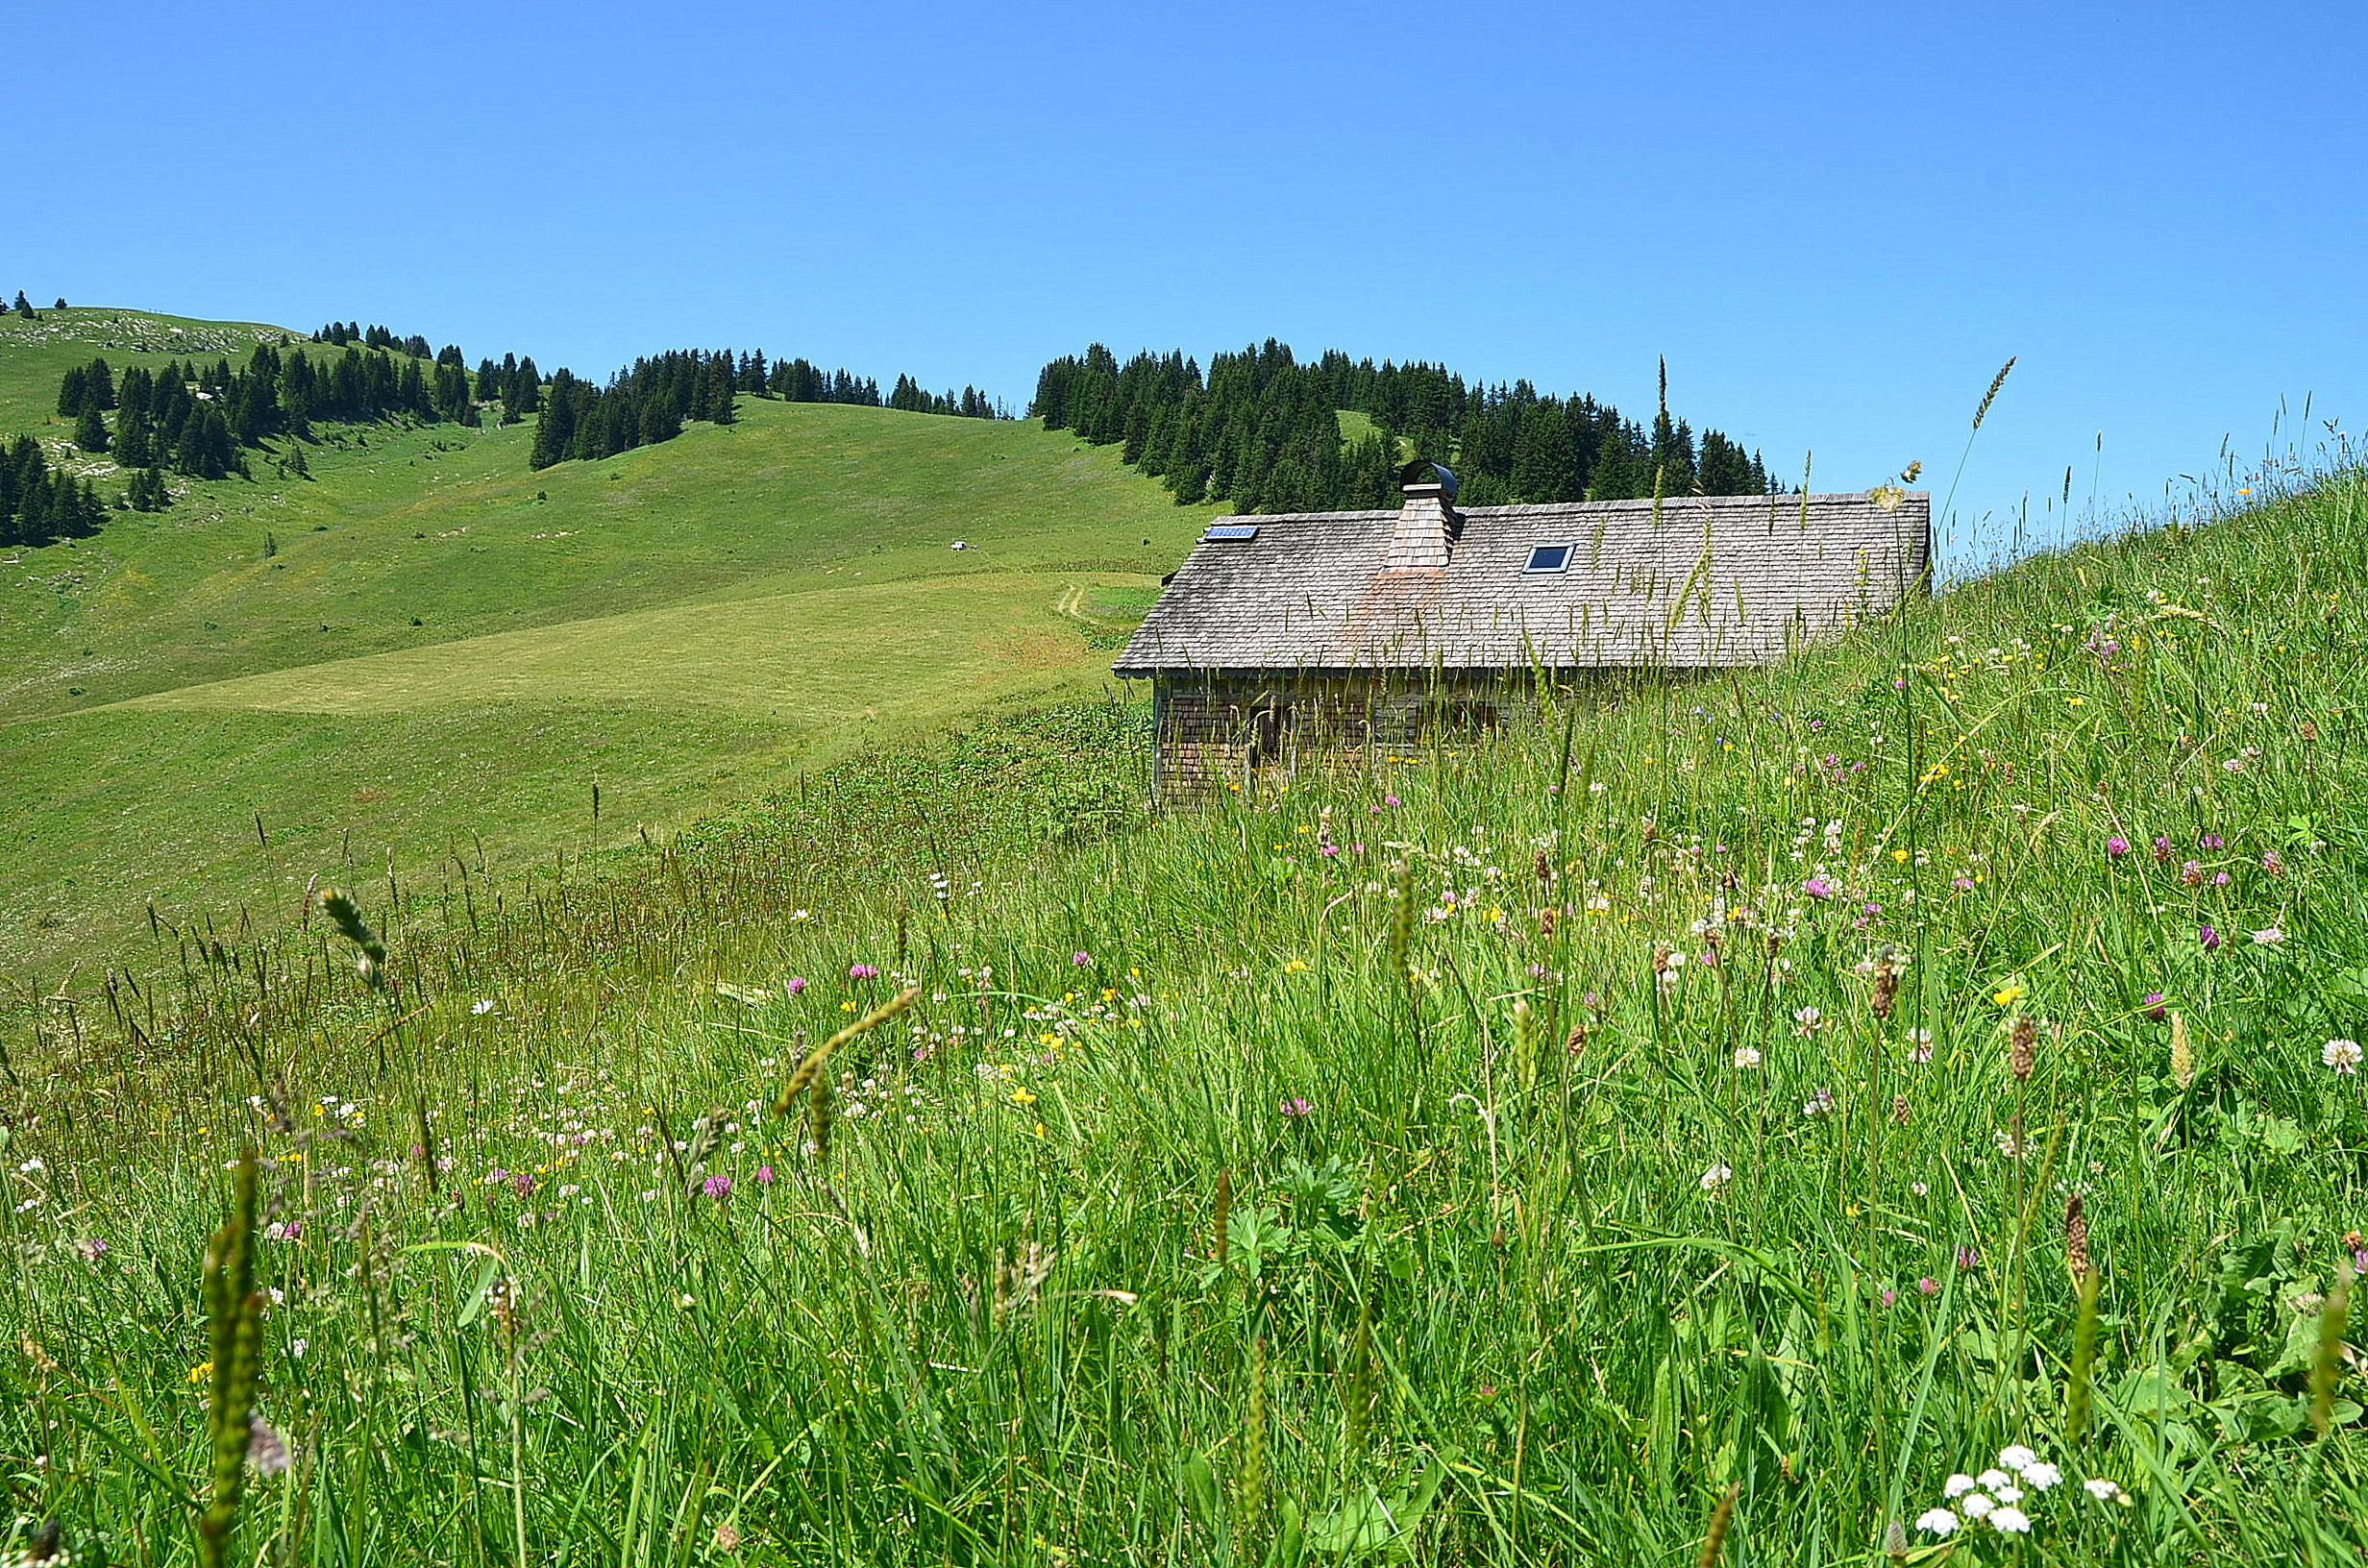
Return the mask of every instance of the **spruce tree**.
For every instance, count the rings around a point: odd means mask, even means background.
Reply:
[[[184,473],[202,479],[220,479],[228,477],[237,460],[228,422],[218,406],[210,403],[201,405],[186,421],[180,445],[179,465]]]
[[[109,448],[109,435],[104,417],[94,404],[86,401],[77,421],[74,438],[75,445],[86,453],[104,453]]]
[[[21,288],[16,294],[13,305],[14,313],[25,320],[38,320],[37,316]]]
[[[1545,399],[1522,412],[1516,439],[1509,485],[1516,502],[1541,503],[1579,499],[1582,480],[1576,448],[1562,404]]]
[[[40,474],[24,490],[19,502],[16,532],[19,544],[36,547],[45,546],[53,540],[52,498],[53,492],[50,475]]]

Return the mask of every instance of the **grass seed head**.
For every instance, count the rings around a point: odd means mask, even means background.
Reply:
[[[1396,869],[1395,887],[1390,946],[1391,975],[1394,984],[1405,984],[1411,981],[1409,958],[1415,919],[1414,899],[1414,870],[1412,861],[1400,861]]]
[[[2010,1035],[2010,1066],[2013,1076],[2019,1081],[2028,1081],[2035,1066],[2036,1029],[2035,1022],[2027,1016],[2017,1016],[2013,1022]]]
[[[381,939],[362,919],[351,895],[342,889],[330,887],[321,890],[317,896],[319,906],[343,938],[358,949],[355,967],[367,987],[374,991],[383,990],[386,950]]]
[[[1698,1568],[1714,1568],[1721,1554],[1724,1540],[1731,1527],[1734,1512],[1741,1488],[1741,1482],[1730,1482],[1714,1509],[1709,1525],[1703,1549],[1698,1561]]]
[[[1997,373],[1982,399],[1973,421],[1972,429],[1978,432],[1996,397],[2002,388],[2014,365],[2018,356],[2010,356]]]
[[[2308,1417],[2312,1429],[2324,1439],[2332,1426],[2334,1400],[2340,1379],[2348,1322],[2353,1272],[2349,1256],[2338,1256],[2336,1279],[2321,1309],[2320,1329],[2310,1375]]]
[[[827,1075],[816,1077],[809,1098],[808,1138],[813,1149],[813,1157],[818,1164],[827,1164],[834,1115],[834,1093]]]

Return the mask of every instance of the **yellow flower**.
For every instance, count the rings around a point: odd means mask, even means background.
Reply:
[[[1993,1004],[2002,1008],[2011,1006],[2025,994],[2024,989],[2017,983],[2010,982],[1992,993]]]
[[[1024,1087],[1016,1087],[1013,1091],[1011,1098],[1012,1102],[1018,1105],[1024,1106],[1032,1105],[1038,1098]]]
[[[1896,863],[1905,863],[1909,857],[1909,851],[1904,848],[1894,848],[1890,853]]]
[[[186,1376],[186,1382],[192,1385],[202,1384],[210,1379],[214,1369],[214,1362],[210,1360],[190,1368]]]
[[[1288,962],[1283,968],[1283,973],[1297,973],[1309,971],[1310,965],[1302,960],[1295,959]]]

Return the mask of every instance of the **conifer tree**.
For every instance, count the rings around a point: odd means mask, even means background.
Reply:
[[[210,403],[202,405],[187,419],[180,441],[179,465],[183,472],[201,479],[220,479],[228,477],[237,461],[229,425],[218,405]]]
[[[1510,484],[1516,502],[1539,503],[1579,499],[1583,483],[1577,453],[1562,404],[1545,399],[1522,412],[1516,439]]]
[[[109,435],[104,417],[93,403],[86,402],[77,421],[74,442],[79,449],[89,453],[104,453],[109,448]]]

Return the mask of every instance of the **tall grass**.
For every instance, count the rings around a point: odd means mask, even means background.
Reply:
[[[1036,791],[1104,802],[1142,762],[1129,715],[1075,715],[1020,768],[855,774],[693,840],[568,870],[520,901],[357,886],[357,913],[387,949],[375,994],[327,922],[283,938],[171,931],[92,1000],[28,996],[7,1064],[13,1373],[0,1435],[14,1514],[112,1561],[193,1561],[218,1498],[204,1263],[245,1142],[259,1147],[257,1423],[284,1441],[285,1468],[238,1488],[231,1559],[309,1562],[1832,1562],[1957,1552],[2070,1561],[2353,1562],[2367,1496],[2348,1289],[2368,1134],[2350,1041],[2368,1009],[2358,671],[2368,482],[2347,475],[2208,527],[2164,527],[2027,561],[1786,667],[1539,717],[1482,746],[1422,747],[1156,822],[1111,805],[1093,831],[1059,836]],[[1966,1518],[1956,1473],[2027,1534]],[[840,1040],[913,987],[907,1010]]]

